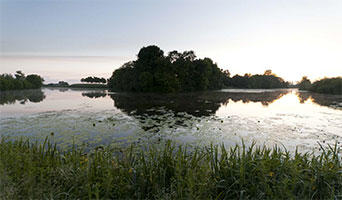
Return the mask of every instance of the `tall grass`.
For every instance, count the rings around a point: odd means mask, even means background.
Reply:
[[[56,146],[47,141],[42,145],[25,141],[10,141],[2,139],[0,143],[0,199],[143,199],[246,199],[250,198],[261,199],[335,199],[341,198],[342,192],[342,168],[337,145],[324,149],[320,155],[315,155],[311,153],[301,153],[297,152],[293,155],[277,147],[271,148],[253,145],[251,147],[237,146],[228,150],[223,146],[213,145],[189,151],[186,146],[177,146],[168,141],[163,148],[152,146],[143,149],[133,146],[120,150],[112,150],[99,148],[90,153],[86,153],[81,149],[74,148],[69,151],[63,152],[58,151]]]

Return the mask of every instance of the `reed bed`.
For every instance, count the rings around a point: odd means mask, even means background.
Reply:
[[[271,148],[253,145],[248,147],[242,145],[227,149],[222,145],[212,145],[190,149],[186,146],[178,146],[169,141],[160,147],[152,145],[145,148],[134,146],[122,149],[95,148],[91,153],[75,147],[68,151],[60,151],[47,140],[43,144],[33,143],[27,140],[8,140],[3,138],[0,142],[0,199],[340,199],[342,195],[342,169],[338,146],[323,148],[319,155],[296,152],[292,155],[287,151],[275,146]]]

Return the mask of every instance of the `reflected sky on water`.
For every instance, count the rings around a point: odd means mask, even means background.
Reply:
[[[93,145],[117,143],[128,144],[143,141],[155,142],[170,139],[182,142],[197,144],[214,142],[218,143],[222,142],[228,145],[234,145],[243,139],[248,142],[254,140],[259,143],[269,145],[282,144],[291,149],[298,145],[305,149],[316,148],[318,142],[326,144],[341,142],[342,132],[342,100],[340,95],[329,95],[312,93],[295,89],[257,90],[231,89],[216,91],[184,93],[178,94],[145,94],[117,93],[104,90],[94,90],[59,88],[44,88],[40,90],[32,90],[10,91],[0,93],[0,135],[23,136],[31,138],[41,139],[54,133],[53,140],[61,145],[68,146],[73,142]]]

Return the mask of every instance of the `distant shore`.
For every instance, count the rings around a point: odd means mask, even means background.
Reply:
[[[85,84],[81,83],[79,84],[63,85],[57,85],[59,84],[53,85],[43,85],[43,87],[47,87],[47,88],[51,87],[55,88],[55,87],[72,88],[95,88],[108,89],[110,88],[106,85],[102,84]]]

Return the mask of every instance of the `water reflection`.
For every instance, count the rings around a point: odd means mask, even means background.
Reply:
[[[342,101],[341,96],[311,93],[299,91],[295,89],[275,90],[239,90],[235,89],[215,91],[186,93],[180,94],[151,94],[113,93],[106,90],[63,88],[43,88],[43,90],[29,90],[0,92],[0,134],[44,138],[52,132],[56,141],[68,145],[77,140],[80,144],[85,141],[94,144],[106,144],[113,141],[126,144],[139,141],[157,142],[161,139],[172,139],[184,142],[209,142],[213,141],[231,143],[241,142],[241,138],[247,140],[255,140],[262,142],[280,141],[291,146],[302,145],[309,147],[315,145],[317,141],[329,141],[340,140],[342,114],[340,110],[332,109],[331,105],[339,105]],[[30,101],[39,103],[25,103]],[[26,105],[19,105],[21,101]]]
[[[227,106],[230,100],[235,102],[240,101],[244,103],[255,102],[260,102],[262,105],[267,106],[283,96],[290,92],[290,90],[277,90],[277,91],[253,93],[220,91],[200,92],[193,93],[171,94],[165,94],[161,95],[155,94],[110,94],[110,96],[114,101],[114,106],[126,113],[130,115],[148,115],[163,114],[162,110],[171,111],[177,114],[184,112],[190,115],[198,117],[214,115],[219,108],[223,105]],[[161,110],[155,108],[163,108]]]
[[[28,102],[38,103],[39,102],[43,101],[46,97],[44,93],[41,89],[34,89],[30,90],[24,90],[8,91],[0,92],[0,105],[10,104],[14,104],[17,102],[21,103],[19,104],[24,104]]]
[[[223,92],[224,94],[223,98],[227,98],[226,103],[225,101],[224,105],[228,105],[229,100],[231,100],[235,102],[241,101],[244,103],[254,102],[255,103],[259,102],[264,106],[266,107],[290,92],[292,91],[290,90],[272,90],[270,91],[251,92]]]
[[[96,98],[94,99],[102,97],[103,98],[107,96],[107,93],[104,91],[97,91],[95,92],[84,92],[83,91],[82,96],[92,98]]]
[[[340,109],[342,108],[342,96],[340,95],[335,95],[323,94],[315,93],[304,91],[297,91],[296,94],[298,98],[300,103],[303,104],[309,100],[313,101],[312,102],[321,106],[327,106],[331,108]]]
[[[113,93],[108,95],[114,100],[114,106],[123,112],[138,119],[141,123],[142,127],[145,131],[159,131],[160,126],[168,126],[169,128],[181,126],[192,126],[193,123],[196,123],[196,118],[198,119],[204,117],[215,116],[216,111],[222,106],[227,106],[232,101],[234,102],[241,101],[246,104],[250,102],[260,102],[263,106],[267,106],[283,96],[290,92],[290,90],[279,90],[264,92],[240,92],[235,90],[231,91],[226,91],[217,91],[199,92],[175,94],[135,94],[125,93],[121,94]]]

